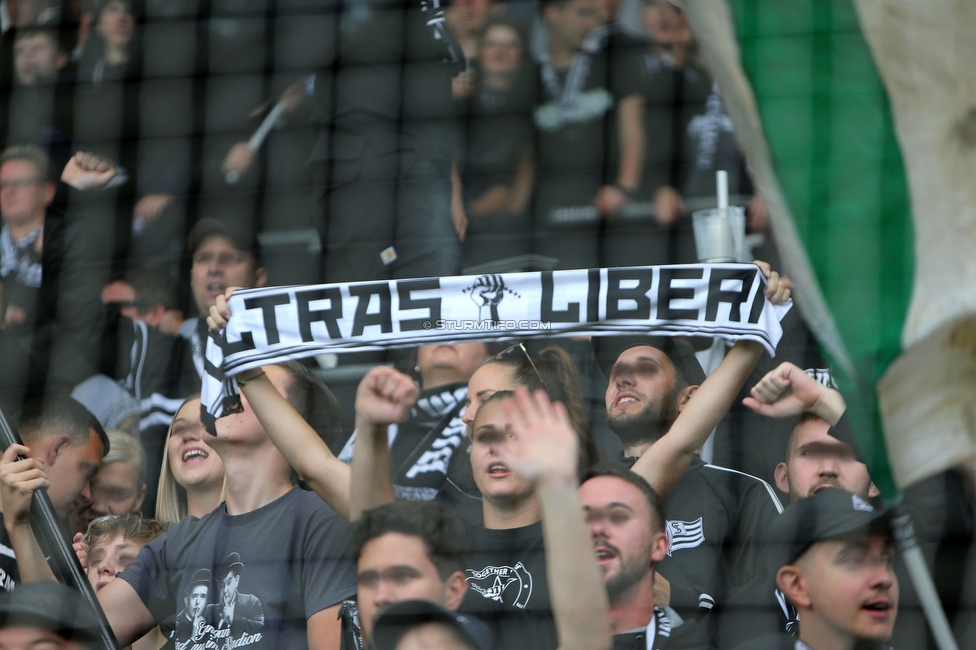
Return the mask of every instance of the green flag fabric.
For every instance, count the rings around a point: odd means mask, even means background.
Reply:
[[[774,234],[788,272],[796,281],[797,304],[833,363],[862,455],[884,497],[895,499],[899,488],[966,456],[963,444],[955,454],[936,454],[921,468],[914,450],[921,444],[931,445],[939,431],[913,431],[890,416],[892,399],[886,399],[885,427],[876,387],[883,378],[901,411],[913,410],[912,418],[966,435],[965,409],[955,408],[957,424],[925,420],[946,398],[928,395],[945,388],[923,386],[918,377],[906,380],[905,358],[927,367],[929,377],[939,373],[940,362],[931,348],[944,349],[926,338],[925,330],[957,343],[960,356],[970,353],[969,369],[976,344],[960,334],[958,321],[946,331],[940,318],[910,317],[910,306],[917,306],[915,224],[911,216],[919,210],[910,193],[904,146],[897,135],[920,125],[897,128],[891,100],[877,62],[878,37],[869,43],[861,24],[865,13],[883,30],[884,14],[862,10],[853,0],[693,0],[683,4],[718,83],[759,188],[768,204]],[[976,313],[976,304],[953,315],[962,321]],[[906,321],[914,321],[917,342],[906,336]],[[895,5],[897,0],[864,0],[861,4]],[[910,56],[902,54],[891,66],[897,72]],[[917,345],[898,361],[906,344]],[[926,404],[925,412],[910,405]],[[960,256],[958,265],[972,264]]]

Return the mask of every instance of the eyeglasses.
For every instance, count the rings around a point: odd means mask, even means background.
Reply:
[[[495,355],[491,360],[500,360],[509,354],[516,350],[520,350],[528,361],[543,387],[544,387],[548,390],[547,384],[543,378],[537,367],[523,343],[519,342],[500,352]]]
[[[7,189],[22,189],[36,185],[40,182],[40,178],[32,177],[33,178],[12,179],[10,180],[0,181],[0,191]]]
[[[88,525],[87,530],[90,531],[96,525],[106,521],[120,517],[120,515],[109,514],[111,515],[107,515],[101,516],[91,521]]]

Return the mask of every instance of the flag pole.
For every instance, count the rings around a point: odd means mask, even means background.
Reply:
[[[899,503],[895,508],[895,515],[892,520],[893,531],[900,551],[928,621],[933,636],[940,650],[959,650],[943,609],[920,547],[914,526],[903,504]]]
[[[94,590],[86,576],[62,526],[46,489],[39,489],[34,492],[31,502],[31,526],[42,550],[49,559],[53,571],[62,583],[78,592],[91,608],[99,623],[102,647],[108,650],[119,650],[120,647],[104,612],[99,604]],[[23,444],[19,436],[11,427],[1,407],[0,409],[0,445],[5,450],[12,444]]]

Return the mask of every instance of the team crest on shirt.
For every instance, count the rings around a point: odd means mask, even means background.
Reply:
[[[703,520],[700,516],[697,520],[691,521],[668,520],[666,523],[666,531],[669,543],[668,556],[672,555],[674,551],[693,548],[700,546],[705,540],[703,528]]]
[[[532,593],[532,576],[520,561],[515,567],[503,566],[488,566],[479,571],[467,569],[467,581],[470,587],[485,598],[523,609],[527,606]]]

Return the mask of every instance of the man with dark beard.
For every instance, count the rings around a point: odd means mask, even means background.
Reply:
[[[754,589],[764,580],[766,571],[758,540],[782,508],[771,487],[760,479],[732,470],[707,464],[697,455],[686,473],[667,499],[665,506],[669,516],[664,526],[668,541],[667,553],[657,570],[670,587],[670,605],[685,618],[698,618],[735,600],[735,593]],[[682,340],[656,336],[604,337],[596,342],[596,356],[609,381],[606,402],[608,424],[625,445],[623,463],[629,467],[657,440],[667,433],[677,416],[685,407],[705,377],[690,345]],[[717,636],[717,617],[711,616],[705,623],[710,640]]]
[[[693,621],[685,623],[674,610],[654,601],[655,567],[668,553],[668,537],[664,530],[665,518],[664,508],[660,497],[642,477],[618,465],[604,464],[591,469],[578,492],[608,593],[615,650],[644,650],[648,648],[703,648],[707,646]]]

